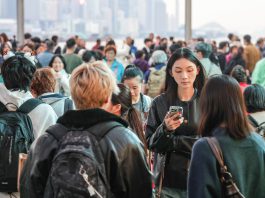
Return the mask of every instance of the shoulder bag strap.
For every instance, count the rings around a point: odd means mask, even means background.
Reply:
[[[231,173],[227,171],[227,167],[224,163],[222,151],[218,141],[215,137],[206,137],[206,139],[212,151],[220,166],[221,176],[220,180],[221,180],[222,185],[226,186],[225,187],[225,197],[232,197],[245,198],[243,194],[241,193],[236,184],[233,180],[232,175]]]
[[[206,139],[213,153],[219,164],[221,168],[225,168],[223,157],[223,155],[219,144],[216,138],[213,137],[209,138],[211,137],[206,137]]]
[[[155,198],[160,198],[161,196],[162,188],[163,184],[164,174],[166,159],[166,154],[161,154],[163,155],[162,158],[161,162],[162,162],[161,168],[160,172],[161,172],[159,179],[159,183],[158,190],[155,196]]]

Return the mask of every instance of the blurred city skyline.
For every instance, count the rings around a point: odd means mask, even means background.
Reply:
[[[135,37],[145,37],[148,33],[153,32],[162,36],[173,36],[183,38],[184,32],[185,0],[25,0],[25,32],[32,32],[33,35],[38,35],[44,37],[53,34],[57,34],[63,37],[67,37],[73,34],[83,35],[88,38],[100,37],[110,35],[117,37],[123,37],[127,35]],[[225,37],[228,32],[233,32],[241,36],[248,33],[258,37],[265,36],[265,26],[262,20],[265,16],[265,12],[263,12],[265,1],[261,0],[244,1],[236,0],[231,1],[227,0],[218,1],[216,0],[193,0],[193,11],[192,15],[193,33],[193,37],[201,36],[211,38]],[[16,34],[16,0],[0,0],[0,32],[6,31],[10,35]]]

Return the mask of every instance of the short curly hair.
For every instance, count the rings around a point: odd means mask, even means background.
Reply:
[[[98,108],[102,106],[110,97],[114,93],[119,93],[119,88],[117,87],[116,80],[113,73],[107,65],[100,61],[97,61],[89,64],[85,63],[74,69],[70,79],[70,85],[71,95],[77,109],[81,110],[93,108]]]
[[[56,83],[56,79],[53,72],[51,68],[45,67],[47,68],[41,68],[36,71],[32,80],[31,87],[30,87],[33,92],[38,96],[42,95],[42,94],[50,92],[54,92]]]

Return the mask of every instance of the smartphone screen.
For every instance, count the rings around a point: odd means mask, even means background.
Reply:
[[[177,119],[181,118],[183,114],[183,107],[179,106],[170,106],[169,111],[171,115],[175,114],[179,114],[179,115]]]

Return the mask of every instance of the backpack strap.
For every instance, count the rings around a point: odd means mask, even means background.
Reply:
[[[49,127],[46,131],[47,133],[51,135],[59,142],[64,135],[68,132],[68,127],[67,129],[64,125],[57,123],[56,124]]]
[[[96,124],[90,128],[86,129],[88,131],[94,135],[95,135],[97,140],[100,141],[108,132],[114,128],[121,126],[122,126],[120,123],[116,122],[106,122],[104,123]],[[72,130],[68,128],[61,124],[58,123],[54,125],[49,127],[46,131],[47,133],[51,135],[58,141],[60,141],[63,136],[69,131]]]
[[[9,111],[8,110],[6,106],[1,102],[0,103],[0,113],[5,112]]]
[[[17,110],[19,112],[21,112],[27,114],[37,107],[39,105],[43,103],[41,100],[33,98],[32,98],[28,100],[21,105]]]
[[[248,117],[249,121],[255,126],[253,127],[259,127],[259,124],[254,117],[249,114]]]
[[[94,135],[95,135],[96,139],[99,141],[109,132],[113,129],[117,127],[123,126],[123,125],[117,122],[111,121],[107,122],[100,123],[95,125],[90,128],[88,128],[88,131]]]
[[[69,110],[73,110],[73,101],[71,99],[67,98],[65,98],[64,105],[64,112],[67,112]]]

